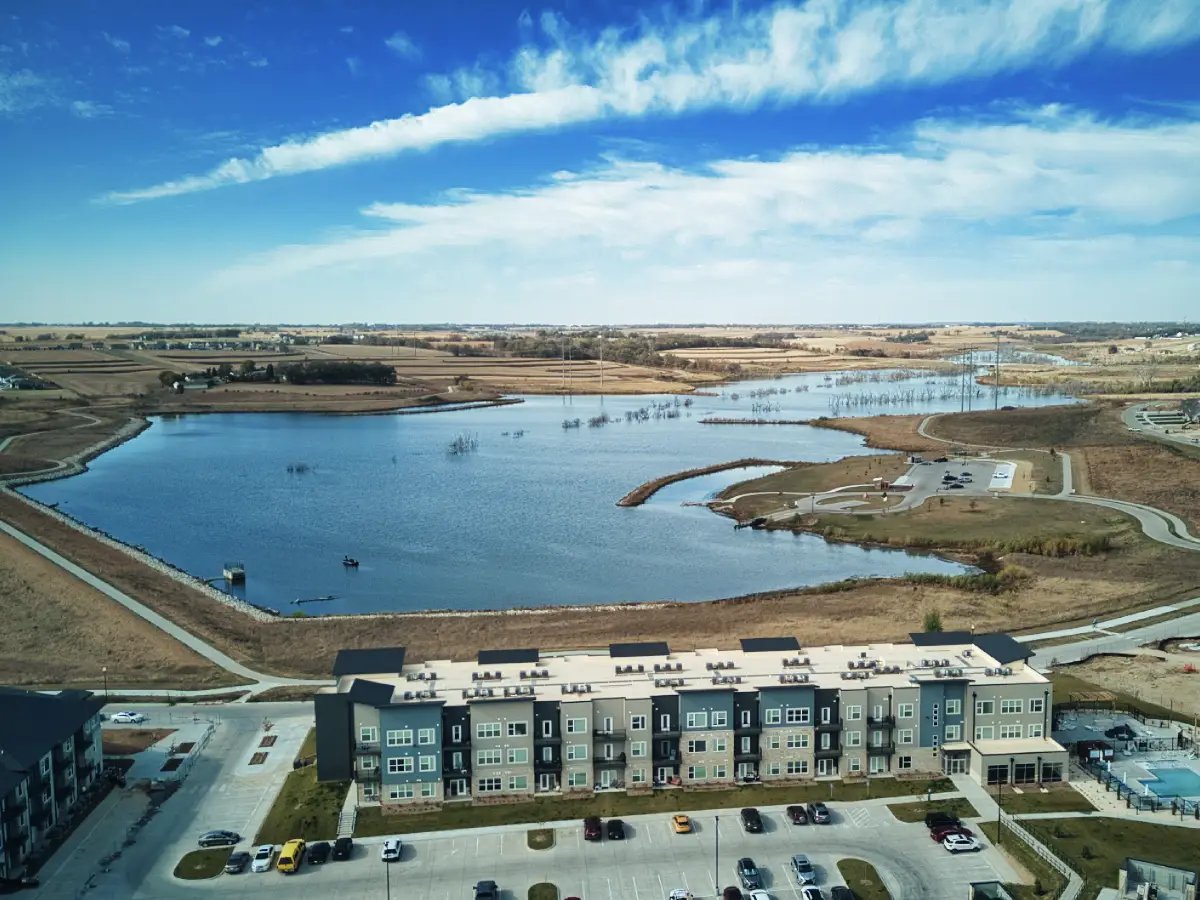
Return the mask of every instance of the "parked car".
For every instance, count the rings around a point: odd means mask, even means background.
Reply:
[[[610,819],[607,824],[606,829],[607,836],[609,840],[624,840],[626,836],[625,827],[623,821],[619,819]]]
[[[500,900],[500,892],[496,882],[492,880],[485,880],[476,883],[474,890],[474,900]]]
[[[814,886],[809,885],[801,888],[801,896],[802,900],[824,900],[824,897],[820,889]]]
[[[723,891],[722,896],[722,900],[745,900],[739,887],[733,886],[728,886]]]
[[[749,893],[744,895],[745,900],[773,900],[768,891],[760,889],[751,891]]]
[[[968,828],[960,824],[960,825],[938,827],[930,830],[931,838],[936,842],[940,843],[947,837],[954,834],[967,837],[974,837],[974,833]]]
[[[743,808],[740,812],[740,819],[744,830],[748,833],[761,833],[763,830],[763,823],[759,811],[755,808]]]
[[[947,489],[964,489],[965,485],[957,481],[947,484]]]
[[[856,900],[856,896],[849,887],[839,885],[831,888],[831,900]]]
[[[402,851],[402,840],[395,838],[385,839],[380,856],[381,860],[388,863],[401,860]]]
[[[931,830],[937,827],[956,826],[961,824],[958,817],[943,811],[934,811],[926,814],[925,819],[925,826]]]
[[[816,824],[829,824],[831,821],[831,815],[829,810],[825,803],[817,801],[808,804],[807,809],[808,814],[812,822]]]
[[[251,872],[265,872],[270,870],[273,864],[274,850],[274,845],[262,845],[256,848],[251,864]]]
[[[199,838],[198,843],[200,847],[205,848],[225,846],[231,846],[236,844],[242,840],[241,835],[235,832],[224,830],[214,830],[203,833]]]
[[[938,463],[944,463],[948,462],[948,457],[944,456],[934,458],[933,462]]]
[[[119,724],[139,724],[146,721],[146,716],[140,713],[132,711],[120,711],[112,715],[110,721]]]
[[[249,852],[236,850],[230,853],[224,868],[224,871],[229,874],[235,874],[240,873],[245,870],[251,859]]]
[[[6,895],[13,894],[26,889],[32,889],[39,886],[40,883],[38,878],[30,876],[24,876],[17,878],[0,878],[0,894]]]
[[[942,846],[948,851],[952,853],[978,851],[982,849],[982,845],[975,838],[960,834],[950,834],[942,842]]]
[[[286,874],[295,873],[300,867],[305,856],[306,845],[304,839],[293,839],[286,842],[283,846],[276,864],[277,870]]]
[[[307,854],[309,863],[315,865],[324,864],[329,858],[331,851],[331,846],[328,842],[322,841],[313,844],[309,846]]]
[[[333,845],[332,854],[332,859],[336,861],[350,859],[353,851],[353,842],[351,837],[338,837]]]
[[[797,881],[800,885],[816,883],[816,872],[807,856],[802,854],[797,854],[792,856],[790,864]]]
[[[684,834],[693,832],[693,826],[690,819],[687,815],[677,814],[672,817],[671,823],[673,831],[678,834]]]
[[[762,888],[762,878],[752,858],[745,857],[737,860],[736,865],[736,871],[742,887],[749,890]]]
[[[599,817],[591,816],[584,819],[583,828],[583,835],[585,840],[590,841],[598,841],[602,839],[602,821]]]
[[[786,813],[792,823],[798,825],[807,825],[809,820],[807,812],[804,806],[798,805],[791,805],[786,808]]]
[[[689,891],[685,889],[673,889],[668,896],[666,900],[694,900],[694,895]]]

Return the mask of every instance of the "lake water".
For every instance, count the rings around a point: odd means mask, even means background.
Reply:
[[[237,414],[158,418],[143,434],[94,460],[85,474],[23,488],[24,493],[203,578],[220,576],[223,560],[243,560],[248,575],[243,597],[287,612],[300,607],[310,614],[439,608],[488,608],[658,600],[702,600],[867,576],[896,576],[909,571],[955,573],[963,567],[933,557],[826,543],[818,536],[734,529],[729,519],[681,503],[706,497],[755,473],[729,472],[673,484],[640,508],[617,508],[614,502],[645,480],[675,471],[745,457],[823,461],[870,452],[856,435],[815,427],[701,425],[704,416],[800,419],[829,414],[833,406],[848,415],[957,410],[956,380],[881,374],[839,385],[838,376],[806,375],[726,386],[718,396],[695,396],[690,407],[672,397],[530,397],[518,405],[424,415],[343,417],[306,414]],[[1016,405],[1064,403],[1068,398],[1007,391],[1001,402]],[[459,434],[478,438],[478,449],[455,457],[447,448]],[[296,607],[291,601],[327,595],[338,599]],[[589,428],[587,419],[605,413],[615,421]],[[344,553],[361,560],[357,571],[342,568]],[[563,429],[562,420],[577,418],[582,427]],[[625,420],[637,410],[648,410],[644,420]]]

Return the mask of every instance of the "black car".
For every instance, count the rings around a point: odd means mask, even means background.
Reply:
[[[829,810],[825,803],[821,802],[813,802],[808,804],[807,809],[810,820],[815,824],[827,824],[831,822],[831,815]]]
[[[809,820],[807,812],[804,806],[798,805],[791,805],[786,808],[786,813],[792,823],[796,825],[807,825]]]
[[[474,900],[500,900],[500,891],[495,881],[491,880],[479,881],[475,886],[474,891]]]
[[[619,819],[610,819],[607,823],[606,828],[607,838],[610,840],[624,840],[626,836],[624,822]]]
[[[331,851],[331,845],[327,842],[321,841],[308,845],[307,853],[307,861],[311,864],[317,865],[326,863],[329,858]]]
[[[242,840],[241,836],[235,832],[224,830],[214,830],[203,833],[200,837],[198,841],[200,847],[204,848],[235,845]]]
[[[925,826],[932,831],[942,829],[959,826],[961,824],[958,817],[942,811],[933,811],[926,814],[925,819]]]
[[[353,847],[353,842],[351,837],[338,837],[333,845],[332,854],[332,860],[347,860],[351,858]]]
[[[736,872],[743,888],[747,890],[754,890],[762,887],[762,878],[752,858],[740,858],[736,864]]]
[[[584,819],[584,825],[583,836],[586,841],[600,841],[603,835],[602,826],[602,821],[599,817],[593,816],[589,816]]]
[[[236,874],[242,872],[249,863],[251,858],[249,853],[245,851],[233,851],[228,858],[223,871],[229,874]]]
[[[744,830],[748,833],[761,833],[763,830],[763,823],[759,811],[755,808],[743,808],[740,813],[740,819]]]
[[[23,890],[35,888],[39,886],[39,880],[34,877],[22,877],[20,878],[0,878],[0,894],[13,894]]]
[[[850,888],[839,885],[831,888],[831,900],[856,900],[856,897]]]
[[[933,462],[938,463],[944,463],[948,462],[948,457],[944,456],[934,458]]]

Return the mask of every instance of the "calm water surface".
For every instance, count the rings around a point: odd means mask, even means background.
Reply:
[[[805,426],[701,426],[704,416],[796,419],[830,414],[832,397],[844,415],[958,410],[958,398],[945,396],[955,379],[880,380],[843,384],[813,374],[729,386],[714,397],[695,397],[690,408],[670,397],[529,397],[520,405],[428,415],[341,417],[306,414],[229,414],[157,419],[144,434],[99,457],[83,475],[27,487],[24,493],[201,577],[220,576],[223,560],[243,560],[247,569],[246,598],[285,611],[301,608],[310,613],[581,604],[669,599],[701,600],[865,576],[894,576],[909,571],[954,573],[963,567],[930,557],[826,543],[818,536],[733,530],[730,520],[682,503],[702,499],[755,472],[728,472],[671,485],[641,508],[619,509],[614,502],[639,483],[665,473],[745,457],[823,461],[868,451],[856,435]],[[1062,396],[1024,396],[1010,389],[1000,402],[1015,405],[1063,403]],[[456,457],[446,449],[460,433],[478,437],[478,450]],[[295,607],[292,600],[326,595],[337,600]],[[606,413],[616,421],[588,428],[587,419]],[[343,553],[361,560],[357,571],[341,567]],[[626,421],[625,414],[650,409],[648,421]],[[583,427],[563,429],[562,421],[577,418]],[[287,471],[299,463],[310,468],[303,474]],[[752,391],[788,390],[755,398]]]

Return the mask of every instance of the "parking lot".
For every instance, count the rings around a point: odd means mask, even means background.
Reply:
[[[573,824],[556,829],[556,846],[539,852],[526,848],[526,827],[420,836],[406,839],[401,861],[388,865],[378,859],[382,838],[358,842],[353,860],[303,868],[294,876],[277,873],[225,875],[204,882],[179,884],[175,895],[185,895],[202,886],[205,893],[224,897],[365,898],[387,897],[389,877],[391,896],[408,900],[464,900],[477,880],[494,879],[502,886],[504,900],[524,900],[529,886],[544,880],[558,885],[562,897],[578,896],[587,900],[662,900],[675,888],[687,888],[699,898],[718,896],[716,888],[737,883],[734,867],[738,857],[752,856],[763,875],[766,889],[777,899],[800,897],[788,864],[793,853],[806,853],[816,868],[822,889],[842,882],[835,863],[841,857],[857,857],[873,863],[895,897],[959,900],[968,881],[1013,878],[1007,865],[990,845],[981,852],[953,856],[930,839],[924,825],[898,823],[880,801],[833,806],[833,824],[796,826],[786,819],[781,808],[763,808],[764,833],[745,834],[734,809],[719,814],[719,863],[717,857],[718,813],[694,813],[694,834],[674,834],[666,814],[628,818],[626,841],[583,842],[581,826]]]

